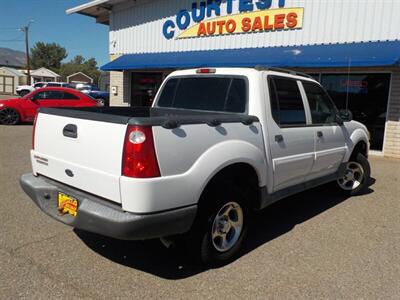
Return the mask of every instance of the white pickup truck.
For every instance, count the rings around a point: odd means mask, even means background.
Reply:
[[[367,187],[370,174],[368,159],[369,134],[365,126],[352,120],[350,113],[338,111],[328,95],[318,82],[304,74],[269,68],[232,68],[198,69],[172,72],[164,81],[151,108],[123,108],[41,109],[35,123],[31,157],[33,173],[21,176],[22,188],[44,212],[59,221],[80,229],[120,239],[184,238],[204,263],[225,263],[233,259],[241,248],[252,211],[262,209],[282,198],[328,182],[336,182],[338,189],[350,195],[357,194]]]

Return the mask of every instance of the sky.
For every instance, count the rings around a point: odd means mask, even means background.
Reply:
[[[65,61],[72,59],[76,55],[81,55],[86,58],[94,57],[97,61],[99,66],[103,65],[109,61],[108,48],[109,44],[108,37],[108,26],[96,23],[94,18],[75,14],[69,15],[65,14],[66,9],[71,8],[90,1],[91,0],[0,0],[0,47],[9,48],[25,52],[24,34],[17,29],[28,24],[31,19],[35,21],[30,25],[29,38],[30,48],[38,41],[49,43],[55,42],[66,48],[68,55]]]

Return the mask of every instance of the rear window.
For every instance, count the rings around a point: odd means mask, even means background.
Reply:
[[[209,111],[224,112],[243,113],[246,111],[247,97],[247,85],[245,79],[241,78],[221,77],[194,77],[176,78],[172,78],[168,80],[163,89],[157,103],[157,107],[175,108],[199,110]]]

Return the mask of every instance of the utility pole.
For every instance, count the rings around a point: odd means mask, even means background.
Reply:
[[[25,33],[25,42],[26,52],[27,70],[27,84],[30,85],[31,85],[31,78],[30,73],[31,69],[30,64],[29,45],[29,27],[33,20],[30,20],[27,25],[27,26],[22,27],[21,30],[22,31]]]

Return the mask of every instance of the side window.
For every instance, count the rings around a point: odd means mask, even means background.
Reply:
[[[39,92],[35,94],[32,98],[32,99],[37,100],[41,100],[49,98],[47,96],[48,92],[44,91],[43,92]]]
[[[63,92],[59,91],[48,91],[47,99],[63,99]]]
[[[53,83],[47,83],[46,87],[59,87],[60,85],[61,84]]]
[[[279,105],[278,99],[277,97],[275,84],[273,79],[270,76],[269,81],[270,100],[271,105],[271,109],[273,118],[278,125],[280,125]]]
[[[34,83],[34,88],[40,88],[44,86],[44,83],[36,83],[35,85]]]
[[[270,81],[271,107],[273,116],[276,123],[282,127],[288,126],[305,125],[306,123],[306,116],[302,98],[298,85],[296,80],[289,79],[277,77],[272,77]]]
[[[308,102],[310,107],[312,118],[312,124],[321,124],[334,123],[336,116],[336,109],[334,105],[325,91],[318,85],[312,82],[303,81],[302,83],[307,96]]]
[[[76,96],[70,93],[64,92],[63,95],[63,99],[66,100],[79,100],[79,97]]]

